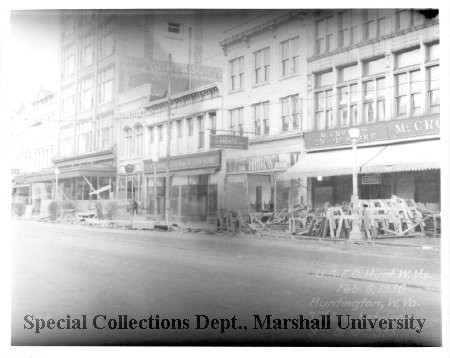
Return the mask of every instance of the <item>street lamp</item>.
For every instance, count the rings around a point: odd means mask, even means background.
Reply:
[[[353,209],[352,212],[353,219],[352,220],[352,229],[350,233],[349,239],[355,241],[362,240],[363,237],[360,226],[361,224],[358,214],[359,199],[358,196],[358,173],[357,150],[357,143],[360,133],[359,128],[352,128],[348,130],[349,136],[351,140],[354,160],[353,161],[353,192],[351,200]]]
[[[155,218],[156,220],[157,212],[157,188],[156,179],[157,181],[156,174],[156,166],[158,162],[159,158],[157,156],[153,156],[152,158],[153,166],[153,173],[154,199],[154,210]]]
[[[57,200],[57,196],[58,182],[58,177],[60,173],[60,172],[59,168],[56,167],[54,171],[55,177],[55,187],[54,200]]]

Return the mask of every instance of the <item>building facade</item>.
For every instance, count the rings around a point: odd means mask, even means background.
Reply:
[[[63,10],[61,18],[60,58],[61,68],[61,85],[60,118],[58,148],[54,162],[61,172],[59,184],[65,200],[85,200],[96,199],[97,195],[91,193],[109,185],[109,190],[99,194],[104,199],[114,199],[117,195],[117,152],[118,138],[119,93],[150,83],[152,91],[147,100],[162,98],[166,96],[170,52],[172,56],[173,93],[222,79],[220,68],[205,65],[203,51],[204,21],[202,12],[187,11],[183,12],[170,11],[124,10]]]
[[[405,9],[370,10],[328,10],[315,11],[314,16],[308,17],[305,36],[311,39],[305,48],[308,53],[306,62],[308,94],[307,108],[308,114],[305,130],[305,146],[307,153],[289,173],[295,176],[308,176],[308,201],[317,207],[325,203],[338,204],[350,200],[352,192],[352,158],[348,128],[356,127],[360,129],[358,144],[359,199],[378,199],[389,198],[393,194],[427,204],[438,209],[440,202],[440,167],[436,154],[440,149],[439,44],[439,19],[437,11],[417,11]]]
[[[51,92],[40,88],[35,99],[21,108],[17,113],[14,119],[15,125],[14,133],[12,133],[13,149],[15,156],[13,167],[15,174],[13,181],[13,200],[32,205],[35,212],[39,212],[41,200],[51,199],[54,194],[52,183],[53,175],[42,182],[37,182],[37,179],[44,173],[50,174],[53,173],[53,164],[52,159],[55,155],[57,143],[57,133],[58,113],[57,109],[58,99],[57,93]]]
[[[303,132],[307,122],[307,75],[305,63],[307,55],[304,49],[308,40],[304,34],[306,12],[277,10],[255,15],[246,22],[225,32],[226,38],[220,42],[225,55],[224,68],[224,124],[229,133],[249,137],[249,150],[241,150],[225,149],[224,156],[226,164],[225,207],[232,210],[269,211],[279,211],[300,202],[306,202],[306,180],[285,178],[284,174],[297,160],[303,149]]]
[[[222,101],[219,84],[212,84],[172,96],[171,103],[170,155],[169,165],[170,171],[170,216],[173,221],[210,221],[215,220],[221,199],[221,191],[223,180],[222,152],[210,146],[210,135],[222,129]],[[164,99],[153,101],[146,105],[141,102],[139,93],[123,95],[134,99],[128,101],[120,117],[120,132],[118,166],[118,200],[124,204],[135,198],[140,211],[154,217],[164,217],[166,201],[167,159],[167,150],[168,100]]]

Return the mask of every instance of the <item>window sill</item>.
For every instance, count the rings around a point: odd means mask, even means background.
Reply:
[[[244,92],[245,89],[244,88],[236,90],[228,91],[228,94],[233,94],[237,93]]]
[[[255,84],[252,85],[252,88],[263,87],[261,86],[269,85],[270,83],[270,81],[266,82]]]
[[[297,77],[299,77],[299,76],[298,72],[297,74],[294,74],[282,77],[279,78],[279,81],[282,81]]]

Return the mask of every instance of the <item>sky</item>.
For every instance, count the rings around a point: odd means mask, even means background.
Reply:
[[[13,108],[18,107],[22,101],[35,99],[40,87],[53,91],[57,90],[59,78],[58,61],[58,50],[59,26],[57,12],[49,10],[40,10],[28,11],[23,10],[12,12],[10,25],[11,35],[10,53],[12,77],[13,81],[10,96]]]

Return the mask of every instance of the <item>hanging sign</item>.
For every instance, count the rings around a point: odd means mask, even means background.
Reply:
[[[210,135],[210,146],[213,148],[224,148],[241,149],[248,150],[249,137],[230,135]]]

